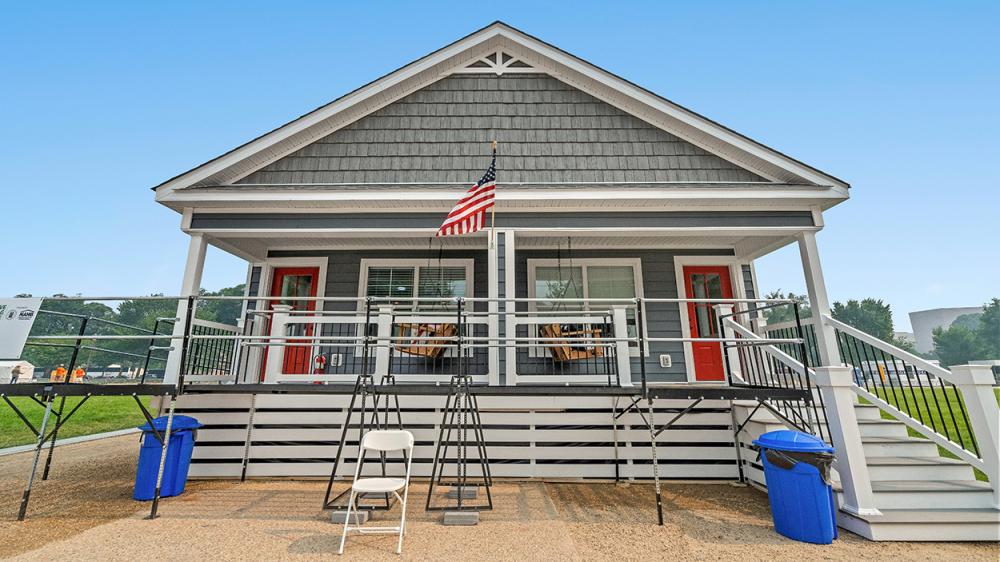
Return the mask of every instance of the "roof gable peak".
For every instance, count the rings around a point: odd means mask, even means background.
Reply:
[[[198,185],[227,185],[383,107],[449,75],[459,73],[545,73],[675,135],[775,182],[805,183],[846,188],[848,184],[735,132],[702,116],[500,21],[496,21],[464,37],[218,157],[155,187],[158,199],[175,190]]]

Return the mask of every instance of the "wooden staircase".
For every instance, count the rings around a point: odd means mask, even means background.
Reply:
[[[840,510],[838,524],[842,527],[857,532],[873,540],[974,541],[1000,541],[1000,510],[994,506],[992,491],[987,483],[977,480],[974,469],[963,461],[940,456],[938,446],[930,440],[911,436],[903,423],[890,419],[884,419],[876,405],[857,404],[855,408],[876,505],[883,515],[862,519]],[[765,432],[788,428],[781,420],[766,410],[759,409],[740,435],[745,473],[751,482],[758,486],[764,486],[763,470],[751,441]],[[741,423],[752,412],[754,404],[736,402],[733,406]],[[838,477],[834,472],[834,488],[839,491]]]

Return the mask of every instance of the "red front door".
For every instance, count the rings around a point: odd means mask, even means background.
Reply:
[[[719,338],[720,334],[713,306],[727,299],[732,299],[732,287],[728,266],[684,266],[685,297],[693,299],[720,299],[715,303],[688,303],[689,336],[695,338]],[[725,377],[725,369],[720,344],[716,342],[695,342],[691,344],[696,381],[722,381]]]
[[[270,296],[282,298],[278,300],[272,300],[271,304],[282,304],[291,306],[293,310],[316,310],[316,300],[301,300],[297,297],[316,297],[317,290],[319,267],[288,267],[274,269]],[[284,347],[284,354],[282,372],[286,374],[309,374],[312,361],[311,347],[307,346],[290,345]],[[288,336],[313,336],[313,330],[311,325],[290,325]],[[286,343],[308,343],[309,340],[299,340],[289,339]]]

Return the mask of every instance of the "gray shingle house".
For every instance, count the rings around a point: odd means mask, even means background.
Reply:
[[[297,347],[246,348],[240,357],[237,382],[351,382],[364,370],[414,381],[446,381],[457,362],[481,384],[515,387],[535,384],[680,385],[719,385],[756,376],[751,357],[723,345],[725,337],[778,337],[785,326],[765,326],[753,261],[787,245],[798,245],[814,317],[807,324],[809,357],[794,358],[767,346],[761,369],[809,373],[823,387],[834,370],[848,380],[851,402],[827,403],[822,419],[839,450],[845,525],[869,536],[973,537],[994,530],[996,486],[977,485],[968,464],[983,469],[996,461],[950,438],[912,444],[904,425],[922,424],[868,384],[885,383],[884,372],[868,373],[892,356],[914,367],[896,376],[952,381],[961,376],[854,333],[832,321],[816,241],[825,211],[849,198],[849,184],[498,21],[154,188],[156,201],[180,213],[191,244],[181,294],[197,294],[207,244],[247,260],[247,312],[238,330],[252,338],[280,334]],[[613,397],[524,396],[482,400],[496,476],[580,478],[649,477],[649,448],[636,417],[611,424]],[[343,397],[280,394],[228,395],[184,395],[181,407],[206,422],[192,468],[195,476],[321,476],[329,473],[333,449],[328,437],[342,419]],[[733,421],[754,415],[736,401],[706,400],[664,437],[658,462],[667,478],[733,479],[744,470],[760,482],[760,469],[746,435],[733,441]],[[489,164],[492,140],[498,141],[495,228],[464,236],[434,237],[446,214]],[[407,421],[420,426],[414,472],[420,475],[439,406],[429,398],[404,397]],[[969,510],[962,531],[918,513],[944,501]],[[848,337],[882,349],[882,358],[852,360]],[[350,342],[373,334],[392,344],[364,356]],[[961,476],[936,472],[955,468],[935,455],[938,444],[962,458]],[[927,469],[922,489],[910,486],[906,461]],[[480,344],[458,354],[445,344],[458,334]],[[746,431],[773,429],[780,420],[754,418]],[[167,368],[167,382],[181,370],[176,353]],[[690,401],[664,401],[666,410],[681,411]],[[854,412],[855,393],[873,404]],[[728,316],[720,301],[740,309],[742,316]],[[878,407],[903,421],[888,425]]]

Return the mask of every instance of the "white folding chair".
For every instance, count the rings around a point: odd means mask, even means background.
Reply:
[[[348,531],[353,531],[365,534],[385,534],[398,532],[399,536],[396,553],[400,555],[405,528],[405,517],[410,476],[410,470],[413,454],[414,438],[411,432],[403,430],[372,430],[365,434],[362,439],[338,554],[342,555]],[[401,502],[401,513],[399,527],[362,527],[358,520],[356,500],[361,494],[389,494],[390,492]],[[381,477],[359,478],[366,451],[375,451],[381,454],[402,450],[405,454],[405,474],[404,478]],[[352,508],[355,513],[355,527],[350,527]],[[402,496],[398,495],[400,489],[404,490]]]

